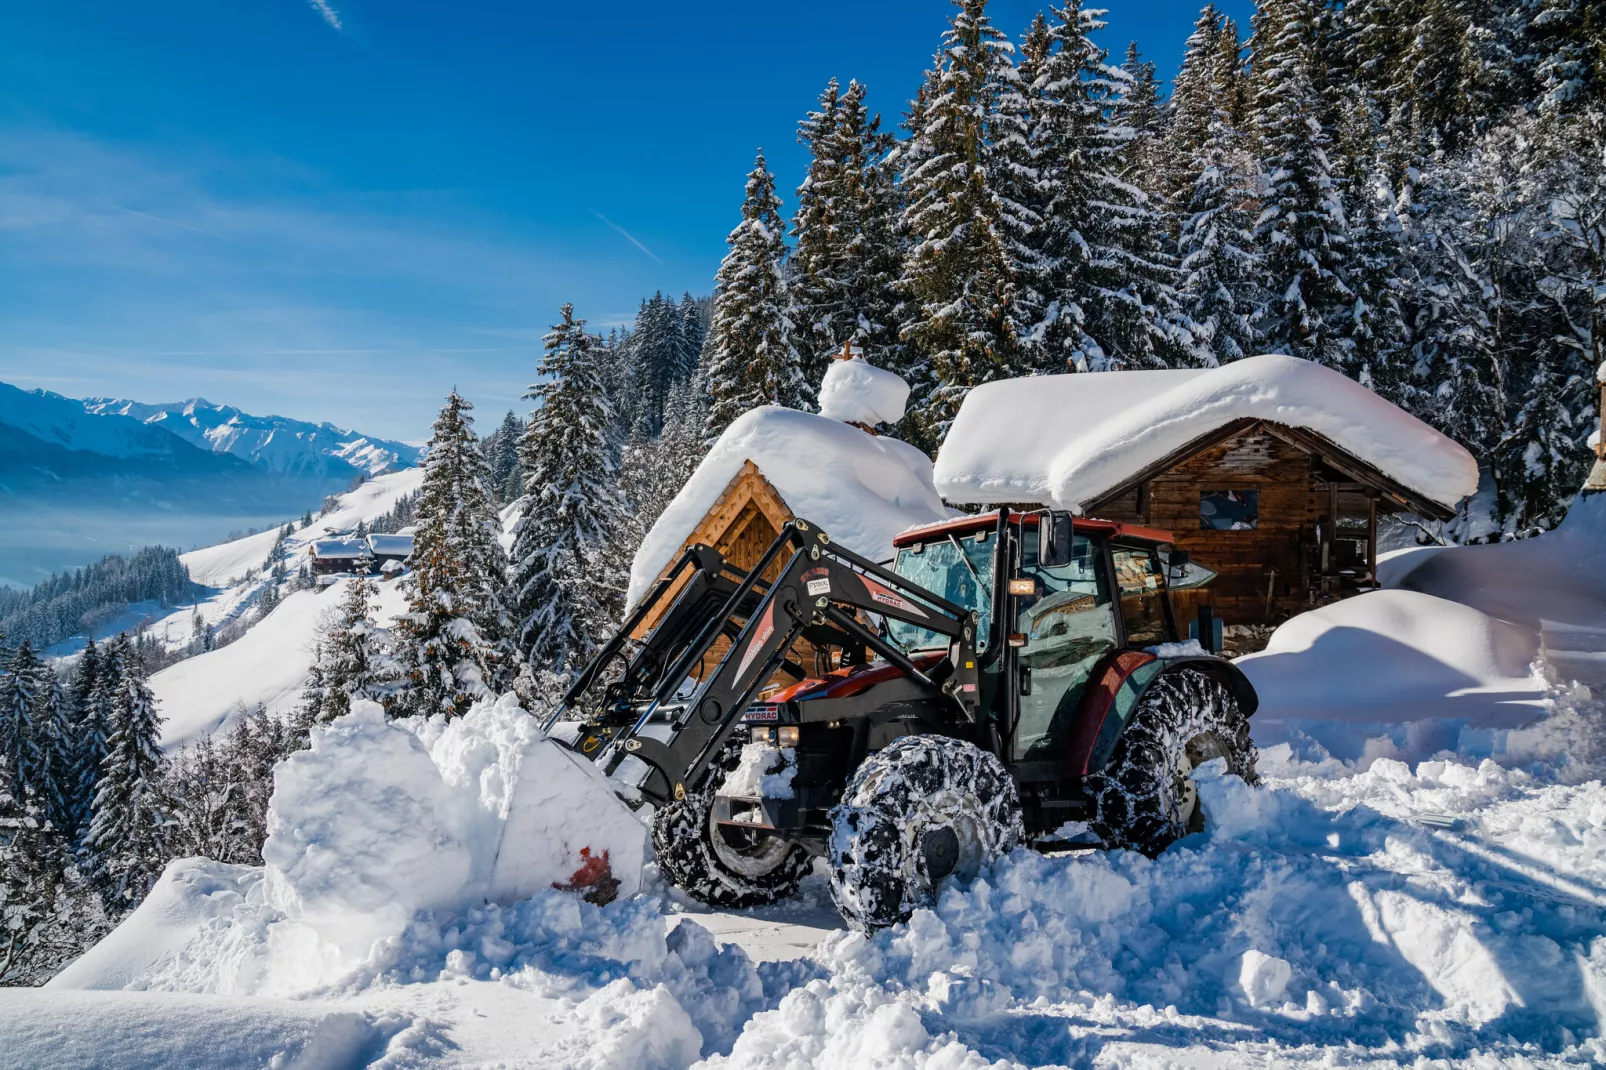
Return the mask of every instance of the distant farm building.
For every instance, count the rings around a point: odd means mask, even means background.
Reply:
[[[1406,512],[1428,519],[1448,519],[1477,485],[1477,465],[1465,449],[1349,378],[1324,367],[1285,356],[1262,356],[1206,370],[1103,372],[1002,380],[973,389],[961,408],[935,464],[935,485],[950,504],[1064,508],[1083,515],[1165,529],[1199,563],[1220,575],[1178,609],[1180,616],[1206,600],[1227,623],[1263,623],[1376,586],[1378,516]]]
[[[341,578],[362,573],[371,575],[392,576],[405,569],[407,560],[413,549],[413,535],[382,534],[359,537],[346,535],[317,540],[312,543],[309,552],[312,572],[319,586],[329,586]]]

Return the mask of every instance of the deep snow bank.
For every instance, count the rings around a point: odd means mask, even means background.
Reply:
[[[621,897],[638,892],[646,853],[646,828],[612,794],[598,769],[547,741],[532,718],[510,697],[477,705],[461,719],[387,722],[378,704],[357,701],[351,714],[313,732],[312,746],[278,765],[261,870],[186,859],[172,864],[147,900],[102,943],[58,977],[57,987],[120,987],[183,961],[186,990],[254,994],[291,994],[331,983],[363,964],[426,912],[463,910],[491,903],[515,903],[556,888],[591,884],[606,866]]]
[[[1314,740],[1330,754],[1352,760],[1368,753],[1368,740],[1392,739],[1384,754],[1398,749],[1424,757],[1440,749],[1456,747],[1460,726],[1494,729],[1515,728],[1531,723],[1545,713],[1544,683],[1531,669],[1538,652],[1537,636],[1529,630],[1449,600],[1412,591],[1386,590],[1366,594],[1299,615],[1278,628],[1264,651],[1237,659],[1262,701],[1254,720],[1254,736],[1259,743]]]

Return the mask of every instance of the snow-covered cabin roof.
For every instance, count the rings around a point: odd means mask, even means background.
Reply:
[[[648,533],[633,562],[627,600],[631,607],[643,596],[749,460],[778,492],[793,515],[810,521],[851,550],[879,561],[892,556],[892,538],[906,528],[948,518],[955,513],[944,505],[933,484],[931,460],[917,448],[895,439],[874,436],[847,424],[815,414],[767,405],[747,412],[731,424]]]
[[[411,554],[414,546],[414,537],[409,534],[372,534],[367,537],[368,547],[375,556],[396,557],[405,557]]]
[[[354,539],[325,539],[314,541],[311,546],[312,557],[323,559],[354,559],[369,556],[369,551],[365,543]]]
[[[967,396],[935,461],[934,483],[947,501],[970,504],[1038,502],[1079,511],[1170,456],[1242,419],[1255,419],[1316,433],[1425,500],[1450,508],[1477,489],[1477,463],[1464,448],[1350,378],[1317,364],[1284,355],[1263,355],[1211,369],[1107,372],[1040,376],[997,381],[977,387]]]

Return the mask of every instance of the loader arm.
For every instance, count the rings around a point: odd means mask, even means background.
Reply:
[[[974,613],[843,547],[803,519],[788,524],[749,572],[732,588],[724,558],[684,559],[653,593],[660,602],[681,568],[698,568],[632,661],[615,690],[614,709],[640,709],[633,722],[612,733],[608,747],[599,749],[597,762],[611,775],[632,755],[651,769],[639,789],[645,798],[660,805],[695,788],[759,691],[784,664],[791,645],[806,628],[812,637],[840,637],[839,646],[867,646],[933,698],[948,698],[973,722],[979,714],[979,693],[975,649],[977,623]],[[860,610],[916,625],[950,639],[949,655],[922,671],[901,650],[855,618]],[[671,704],[680,686],[721,636],[728,636],[736,632],[724,656],[683,704]],[[593,664],[581,677],[570,701],[580,701],[579,682],[594,688],[602,673]],[[785,555],[786,561],[777,579],[766,585],[760,577]],[[710,592],[726,594],[718,610],[708,611]],[[640,608],[623,631],[637,626],[644,617]],[[613,641],[604,648],[605,657],[616,656],[619,647]],[[637,665],[652,665],[653,671],[632,671]],[[715,559],[724,571],[708,572]],[[662,710],[668,720],[653,721]]]

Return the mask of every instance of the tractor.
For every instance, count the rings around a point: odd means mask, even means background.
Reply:
[[[552,737],[598,763],[632,804],[652,804],[652,844],[662,873],[693,897],[720,908],[750,907],[789,897],[820,858],[827,860],[832,899],[850,927],[873,932],[932,904],[946,881],[967,879],[1019,845],[1047,852],[1100,846],[1157,853],[1204,821],[1189,774],[1205,760],[1224,758],[1229,771],[1253,783],[1256,759],[1248,722],[1258,703],[1251,684],[1234,664],[1212,654],[1208,612],[1201,614],[1200,644],[1181,642],[1167,579],[1201,573],[1164,531],[1046,511],[999,509],[913,529],[896,537],[894,561],[879,564],[847,549],[805,519],[793,519],[750,569],[741,570],[708,546],[691,546],[648,593],[574,684],[545,726]],[[631,639],[651,613],[658,620],[642,639]]]

